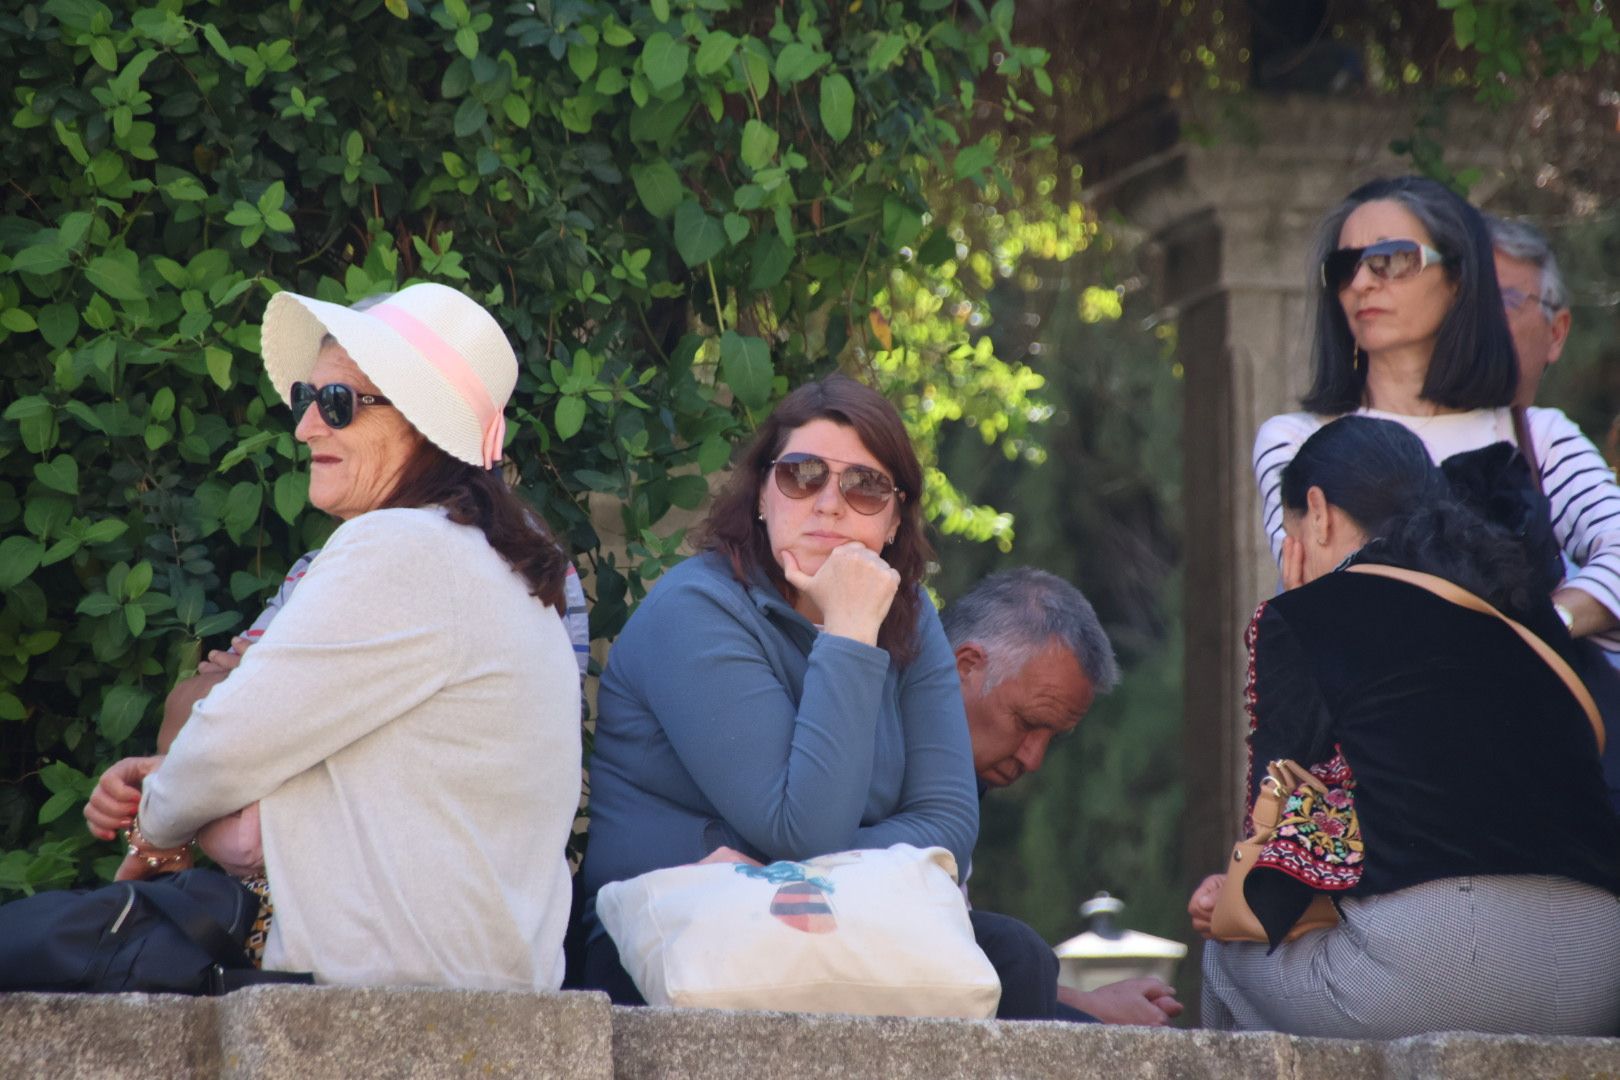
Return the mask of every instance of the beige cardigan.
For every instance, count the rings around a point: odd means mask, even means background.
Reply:
[[[146,781],[140,814],[142,831],[156,844],[179,844],[207,822],[260,800],[265,860],[275,911],[264,960],[266,968],[314,971],[322,983],[423,984],[492,989],[556,989],[563,975],[561,946],[571,891],[564,850],[578,799],[581,763],[579,677],[561,616],[528,594],[525,583],[475,529],[451,523],[441,510],[391,509],[366,513],[336,529],[291,600],[233,673],[198,704],[162,766]]]

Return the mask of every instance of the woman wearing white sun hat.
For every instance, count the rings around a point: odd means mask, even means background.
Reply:
[[[540,522],[491,470],[503,451],[504,408],[518,375],[515,356],[495,319],[473,300],[441,284],[418,284],[369,304],[346,307],[284,292],[270,299],[261,347],[271,383],[297,416],[296,436],[311,449],[310,502],[342,521],[276,619],[227,679],[199,703],[167,756],[126,759],[109,769],[85,813],[93,828],[129,827],[135,863],[163,868],[204,824],[258,801],[265,866],[274,907],[263,966],[315,972],[318,981],[351,984],[427,984],[496,989],[556,989],[571,887],[564,852],[578,796],[580,761],[578,675],[562,615],[566,560]]]

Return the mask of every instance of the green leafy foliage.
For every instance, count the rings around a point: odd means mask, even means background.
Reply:
[[[1027,73],[1044,56],[1009,40],[1010,5],[907,3],[756,5],[737,0],[573,0],[511,5],[469,0],[215,6],[182,0],[44,0],[0,12],[0,153],[12,166],[0,197],[0,695],[0,893],[66,884],[108,871],[110,852],[91,843],[71,809],[111,759],[150,749],[164,696],[209,639],[243,627],[295,557],[323,540],[332,524],[310,509],[297,444],[258,363],[258,325],[267,296],[282,288],[346,303],[420,279],[452,283],[492,306],[521,358],[507,453],[519,485],[576,553],[593,599],[592,632],[611,638],[651,581],[681,557],[684,532],[668,514],[696,506],[730,450],[788,386],[843,365],[900,397],[919,437],[931,440],[939,422],[917,405],[970,393],[1026,411],[1031,379],[974,346],[985,380],[952,378],[921,396],[905,391],[927,374],[873,340],[873,312],[939,271],[914,257],[940,194],[961,178],[978,190],[995,181],[996,155],[962,134],[964,106],[999,93],[1008,115],[1028,113],[1014,77],[989,70],[998,53]],[[963,501],[935,468],[926,505],[936,517]]]

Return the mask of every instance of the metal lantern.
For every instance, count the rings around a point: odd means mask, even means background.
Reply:
[[[1119,927],[1116,921],[1124,906],[1123,902],[1106,892],[1101,892],[1080,906],[1080,914],[1087,924],[1086,931],[1061,943],[1054,950],[1060,961],[1059,984],[1080,991],[1090,991],[1120,980],[1145,976],[1156,976],[1168,983],[1173,982],[1176,968],[1187,952],[1187,946],[1182,943]]]

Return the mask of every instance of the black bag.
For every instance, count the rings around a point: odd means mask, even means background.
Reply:
[[[1524,410],[1514,406],[1512,414],[1518,448],[1504,442],[1451,456],[1440,464],[1456,496],[1486,519],[1507,529],[1518,540],[1527,557],[1541,595],[1550,595],[1562,582],[1566,574],[1564,555],[1552,526],[1550,504],[1543,491],[1540,471]],[[1571,639],[1559,625],[1538,626],[1534,612],[1511,613],[1555,647],[1581,678],[1597,705],[1610,736],[1600,759],[1611,806],[1620,814],[1620,738],[1611,737],[1620,730],[1620,671],[1612,664],[1606,650],[1589,639]]]
[[[258,912],[259,898],[236,880],[215,870],[193,869],[140,881],[121,882],[92,889],[45,892],[0,906],[0,991],[222,994],[240,986],[264,982],[313,982],[307,973],[262,972],[254,968],[243,947]]]

